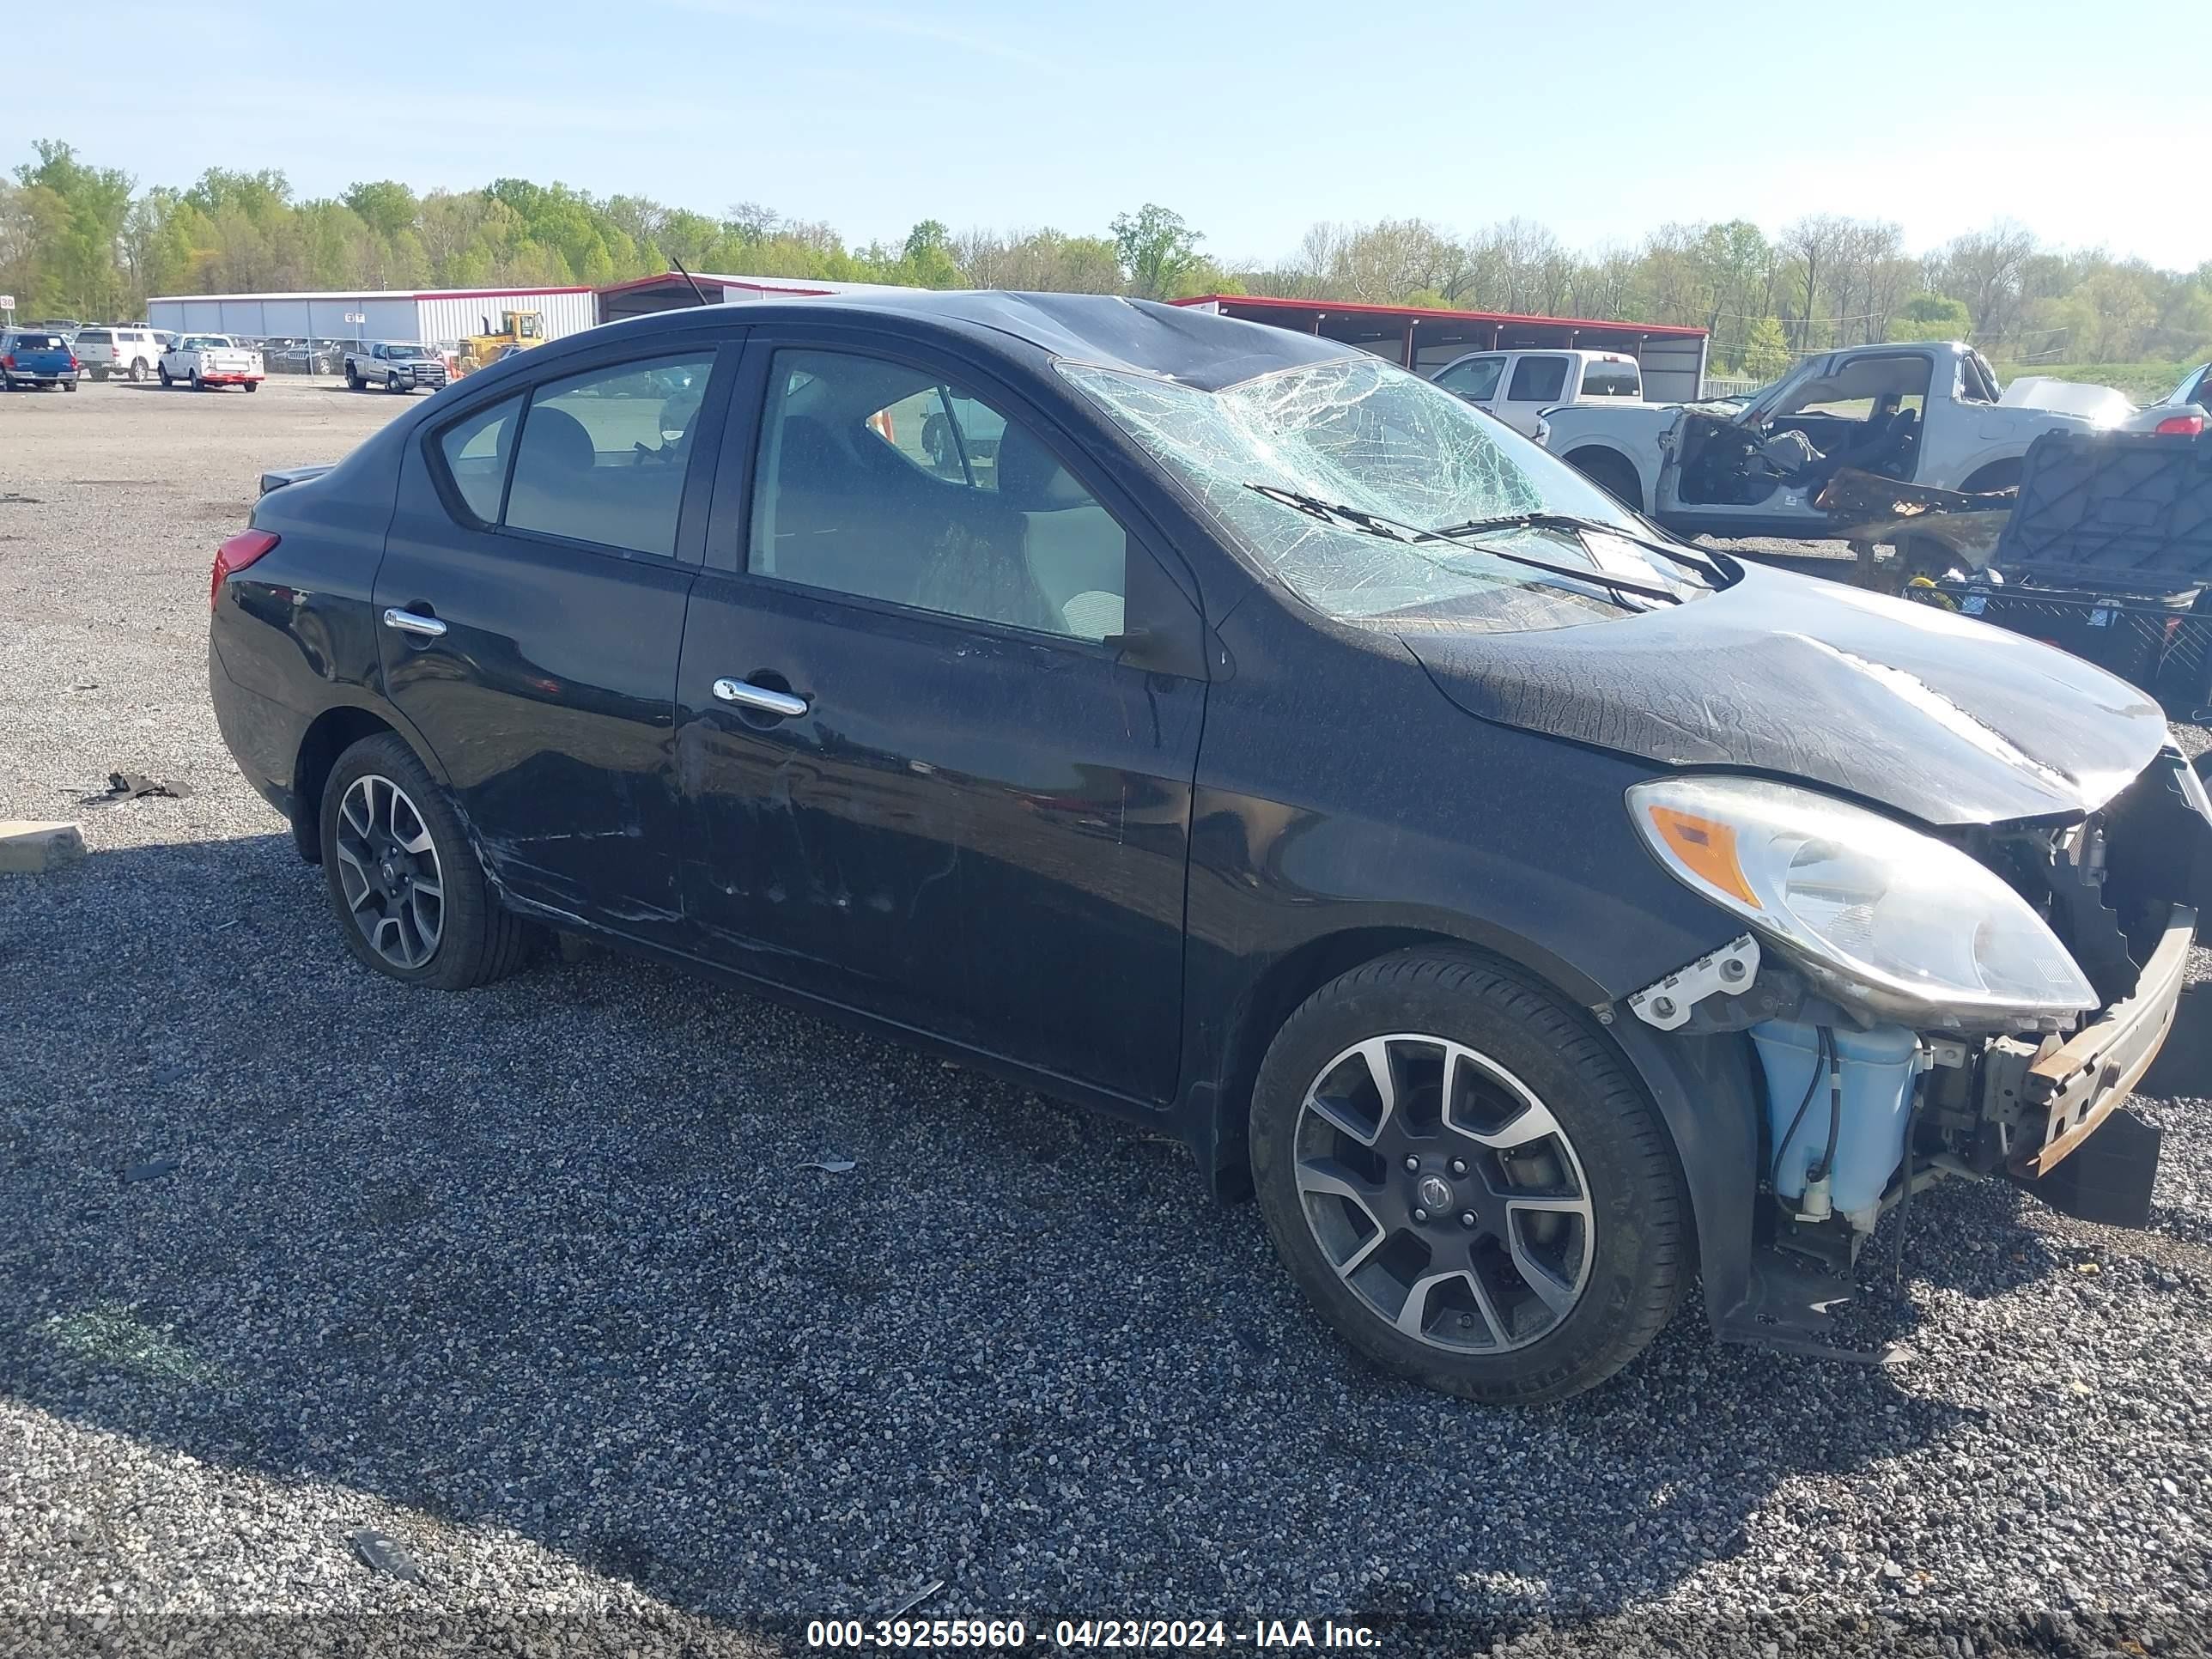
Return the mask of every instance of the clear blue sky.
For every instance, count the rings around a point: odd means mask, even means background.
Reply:
[[[2212,0],[1856,0],[1842,6],[1601,0],[1084,3],[866,0],[538,0],[494,7],[376,0],[341,7],[218,0],[187,6],[90,3],[44,35],[69,64],[113,43],[120,64],[167,63],[109,80],[15,74],[0,104],[0,161],[27,159],[33,137],[58,137],[146,182],[185,184],[206,166],[283,168],[301,195],[332,194],[366,177],[463,188],[511,173],[719,212],[741,199],[832,223],[853,240],[900,237],[912,222],[1101,231],[1115,212],[1154,199],[1182,212],[1222,259],[1281,257],[1311,222],[1416,215],[1462,231],[1516,214],[1543,221],[1575,247],[1632,242],[1658,222],[1746,216],[1771,229],[1808,210],[1888,217],[1917,249],[2008,216],[2049,240],[2191,267],[2212,257],[2205,175],[2212,159]],[[186,79],[237,89],[175,90]]]

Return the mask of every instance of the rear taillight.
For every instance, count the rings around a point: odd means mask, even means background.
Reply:
[[[81,367],[79,361],[72,355],[70,362],[70,368],[72,372],[79,370]]]
[[[216,609],[223,584],[228,577],[249,567],[279,544],[279,536],[260,530],[246,530],[229,538],[219,546],[212,568],[210,591],[210,610]]]
[[[17,367],[15,358],[10,355],[0,356],[0,368],[13,370]]]
[[[2172,416],[2161,420],[2154,429],[2157,434],[2182,435],[2201,435],[2205,429],[2205,418],[2199,415],[2191,414]]]

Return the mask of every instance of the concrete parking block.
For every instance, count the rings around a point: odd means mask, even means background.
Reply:
[[[0,872],[42,872],[82,857],[87,849],[78,824],[74,822],[0,821]]]

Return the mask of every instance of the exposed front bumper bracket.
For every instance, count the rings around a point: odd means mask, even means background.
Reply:
[[[2032,1145],[2018,1149],[2008,1163],[2009,1174],[2027,1182],[2046,1176],[2094,1133],[2148,1071],[2172,1025],[2196,927],[2195,910],[2177,906],[2132,994],[2112,1006],[2109,1013],[2028,1066],[2021,1096],[2031,1115],[2021,1126]],[[2045,1115],[2039,1136],[2032,1114]]]

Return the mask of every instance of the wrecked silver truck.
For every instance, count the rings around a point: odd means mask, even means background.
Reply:
[[[1578,405],[1545,410],[1547,447],[1620,500],[1683,536],[1820,538],[1833,533],[1818,498],[1839,473],[1851,470],[1930,489],[1978,495],[2015,485],[2030,443],[2046,431],[2094,432],[2111,426],[2110,415],[2008,400],[1988,362],[1970,346],[1956,342],[1871,345],[1819,354],[1741,404]],[[1920,563],[1940,572],[1942,551],[1931,546]],[[1899,552],[1911,565],[1921,550],[1906,544]]]

